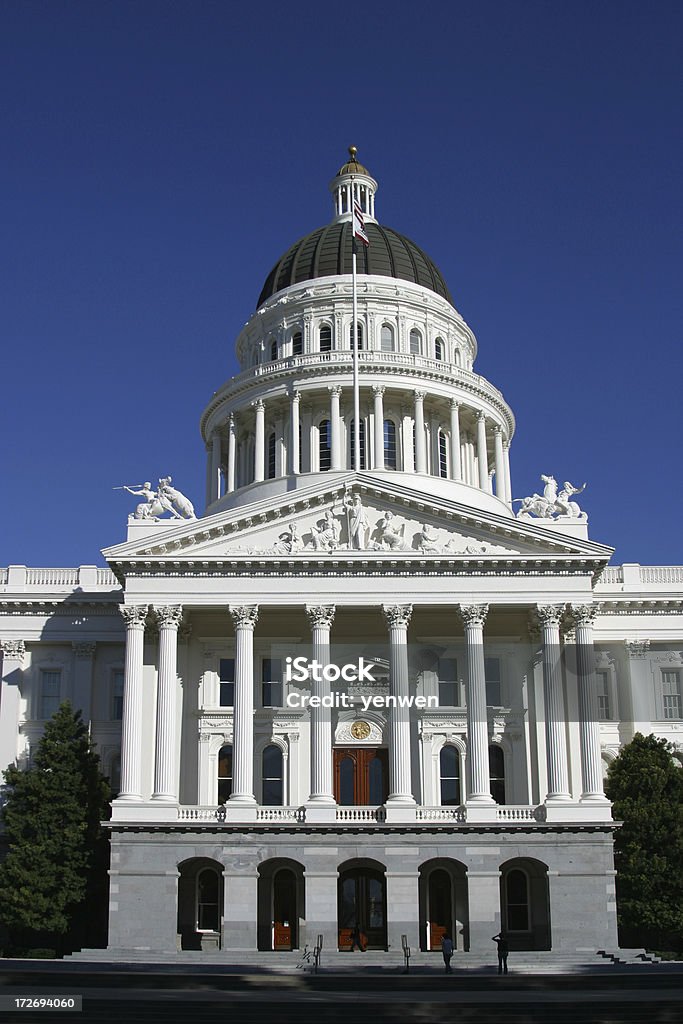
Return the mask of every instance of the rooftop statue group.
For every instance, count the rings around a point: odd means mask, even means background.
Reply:
[[[137,520],[156,521],[166,513],[170,513],[176,519],[196,519],[195,511],[192,502],[178,490],[172,486],[172,476],[160,478],[157,491],[153,490],[150,481],[140,485],[124,486],[114,489],[123,489],[136,496],[143,496],[146,500],[137,505],[133,518]]]
[[[570,500],[573,496],[582,493],[586,486],[585,482],[580,488],[575,487],[569,482],[564,482],[562,489],[558,491],[558,483],[552,475],[540,475],[544,486],[543,496],[536,493],[523,499],[515,499],[515,502],[521,502],[521,506],[517,514],[517,518],[529,520],[532,516],[543,519],[567,518],[585,522],[587,514],[581,510],[577,502]]]

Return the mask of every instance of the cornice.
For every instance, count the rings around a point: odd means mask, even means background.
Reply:
[[[669,598],[662,596],[650,598],[636,598],[628,597],[598,600],[595,606],[599,616],[606,615],[628,616],[648,614],[657,615],[683,614],[683,598]]]

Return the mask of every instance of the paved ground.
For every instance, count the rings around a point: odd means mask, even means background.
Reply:
[[[426,1024],[433,1021],[460,1024],[646,1024],[683,1024],[683,964],[634,967],[575,969],[570,974],[536,975],[519,972],[500,977],[489,968],[473,969],[448,976],[436,968],[410,975],[368,968],[355,973],[274,973],[266,967],[255,973],[232,973],[220,967],[101,964],[27,961],[0,961],[0,996],[3,1002],[28,993],[83,996],[83,1010],[79,1013],[60,1010],[2,1010],[0,1024],[9,1021],[44,1021],[49,1017],[86,1024],[177,1024],[261,1024],[272,1021],[281,1024]]]

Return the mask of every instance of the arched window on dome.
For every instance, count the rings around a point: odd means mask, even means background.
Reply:
[[[384,465],[386,469],[397,469],[396,426],[392,419],[385,419],[383,427],[384,439]]]
[[[326,419],[320,422],[318,429],[319,435],[319,467],[320,471],[328,471],[331,467],[331,432],[330,421]]]
[[[421,334],[417,329],[413,328],[410,332],[409,339],[409,349],[410,353],[420,355],[422,351],[422,338]]]
[[[454,351],[454,363],[457,367],[462,365],[461,356],[460,350],[456,347]]]
[[[444,361],[444,343],[442,337],[437,337],[435,340],[435,356],[436,360],[440,361]]]
[[[440,753],[440,800],[441,806],[459,806],[461,802],[460,771],[460,757],[457,748],[450,744],[442,746]]]
[[[360,469],[366,469],[365,423],[361,417],[359,424],[360,450]],[[350,456],[349,465],[351,469],[355,468],[355,420],[351,420],[349,429],[350,433]]]
[[[332,329],[330,324],[325,323],[320,325],[319,332],[319,348],[320,352],[328,352],[332,350]]]
[[[357,325],[358,347],[359,351],[364,349],[364,339],[363,324],[359,321]],[[349,347],[352,351],[354,348],[354,335],[353,324],[349,324]]]
[[[263,750],[262,759],[262,805],[267,806],[282,806],[284,793],[283,778],[283,757],[281,748],[272,743]]]
[[[446,435],[443,429],[440,428],[438,433],[439,449],[439,476],[443,478],[448,478],[448,444]]]
[[[274,479],[276,475],[276,435],[273,431],[268,438],[268,445],[267,452],[268,456],[267,469],[267,479]]]
[[[278,358],[278,344],[276,339],[271,339],[270,344],[270,361],[276,361]]]
[[[232,792],[233,778],[233,749],[231,744],[222,746],[218,755],[218,769],[217,773],[218,793],[218,804],[223,804],[228,800]]]
[[[303,336],[301,330],[296,330],[292,336],[292,356],[300,356],[303,352]]]
[[[380,335],[380,343],[381,351],[386,352],[392,352],[395,350],[394,341],[394,333],[393,329],[390,325],[386,323],[382,325]]]
[[[489,745],[489,759],[490,793],[494,800],[498,804],[505,804],[505,761],[503,748],[496,744]]]

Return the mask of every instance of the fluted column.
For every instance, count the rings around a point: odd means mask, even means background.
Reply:
[[[374,468],[381,470],[385,469],[384,448],[384,422],[383,397],[385,390],[384,386],[376,385],[372,387],[374,408],[373,412],[374,428]]]
[[[486,418],[484,412],[479,412],[477,418],[477,455],[479,484],[480,490],[489,491],[488,457],[487,452],[486,427]]]
[[[301,470],[300,463],[300,392],[294,391],[291,396],[290,401],[290,429],[289,452],[289,472],[293,475],[299,474]]]
[[[543,650],[543,665],[547,778],[547,801],[566,801],[570,799],[566,734],[566,716],[561,661],[560,624],[564,613],[564,605],[550,605],[548,606],[537,606],[536,613],[542,628]]]
[[[159,628],[159,651],[155,751],[154,790],[152,800],[177,801],[176,782],[176,709],[177,655],[178,630],[182,614],[182,606],[155,607],[154,611]]]
[[[126,625],[126,638],[121,743],[121,765],[120,788],[118,800],[131,801],[142,801],[142,745],[143,723],[142,719],[143,653],[145,623],[147,615],[147,606],[124,606],[120,609]]]
[[[342,468],[341,453],[341,433],[340,410],[340,399],[342,388],[338,385],[333,385],[328,388],[330,395],[330,423],[331,441],[330,445],[331,449],[331,470],[339,470]]]
[[[458,481],[462,480],[461,449],[459,414],[460,403],[456,400],[452,399],[450,405],[450,465],[451,479]]]
[[[468,785],[467,804],[493,805],[490,788],[488,749],[488,735],[483,628],[488,612],[488,604],[476,605],[460,605],[459,611],[465,626],[467,657],[467,781]]]
[[[258,618],[258,606],[230,606],[229,610],[234,623],[235,633],[235,684],[233,730],[233,790],[228,804],[255,805],[253,777],[254,656],[253,651],[254,631]]]
[[[496,494],[501,500],[506,501],[506,492],[505,471],[503,447],[502,432],[502,428],[497,425],[494,428],[494,446],[495,468]]]
[[[576,647],[580,742],[582,781],[582,802],[598,802],[607,801],[604,793],[601,766],[601,749],[595,671],[595,657],[593,641],[593,624],[597,609],[592,605],[572,606],[572,616],[576,629]]]
[[[2,681],[0,691],[0,772],[16,761],[20,711],[23,682],[23,667],[25,655],[25,641],[14,639],[0,642],[2,653]]]
[[[506,497],[505,499],[508,505],[512,505],[512,495],[509,454],[510,442],[508,439],[503,446],[504,467],[505,479]]]
[[[228,442],[227,465],[227,474],[226,489],[227,493],[233,492],[236,487],[236,428],[234,416],[230,415],[228,423]]]
[[[254,453],[254,481],[257,482],[263,481],[265,476],[265,404],[262,399],[258,399],[253,403],[255,408],[255,430]]]
[[[407,632],[412,612],[412,605],[384,605],[383,610],[384,617],[389,630],[390,642],[390,694],[397,698],[397,706],[389,708],[390,742],[390,789],[387,805],[407,805],[412,806],[416,803],[412,792],[411,775],[410,713],[407,706],[400,707],[401,699],[409,697],[408,646]]]
[[[213,432],[211,440],[211,502],[215,502],[221,497],[220,482],[222,443],[220,434],[217,430]]]
[[[415,439],[416,473],[427,473],[427,459],[424,414],[424,401],[425,391],[415,390]]]
[[[333,806],[335,802],[332,777],[332,754],[331,709],[323,706],[310,708],[311,750],[310,792],[308,803],[325,807]],[[335,613],[335,606],[307,606],[306,611],[312,630],[312,657],[324,667],[330,662],[330,633]],[[330,683],[321,678],[320,680],[311,679],[311,696],[322,698],[330,695]]]

